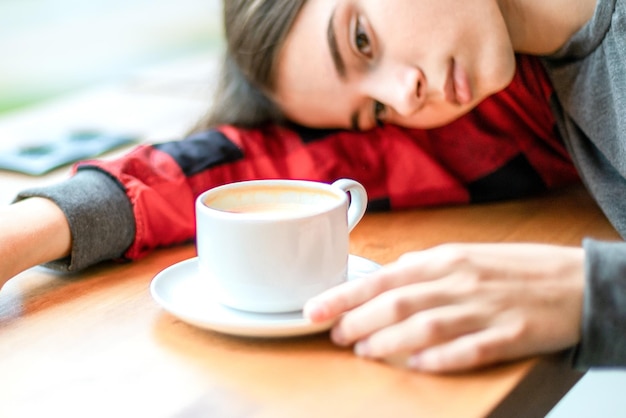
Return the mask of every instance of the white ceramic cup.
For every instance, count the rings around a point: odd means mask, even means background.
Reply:
[[[210,281],[210,287],[219,302],[232,308],[259,313],[277,313],[301,310],[308,299],[346,280],[349,251],[349,233],[363,216],[367,203],[367,195],[363,186],[354,180],[340,179],[331,185],[319,182],[294,180],[257,180],[232,183],[214,188],[201,194],[196,201],[197,249],[201,275]]]

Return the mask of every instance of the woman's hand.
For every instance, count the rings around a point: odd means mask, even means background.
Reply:
[[[0,287],[12,277],[29,268],[42,263],[65,257],[70,254],[71,244],[71,233],[67,219],[59,207],[48,199],[33,197],[8,206],[0,207]]]
[[[427,250],[405,254],[400,259],[368,277],[343,284],[309,300],[304,313],[314,322],[339,319],[331,331],[332,341],[343,346],[354,344],[357,355],[372,358],[383,358],[408,353],[407,366],[419,370],[437,372],[458,371],[534,354],[556,351],[576,344],[580,337],[584,280],[584,253],[582,248],[563,247],[537,244],[447,244]]]

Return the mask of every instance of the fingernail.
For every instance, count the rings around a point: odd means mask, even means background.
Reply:
[[[370,351],[369,344],[365,341],[360,341],[355,344],[354,349],[354,353],[359,357],[369,357],[370,353]]]
[[[346,344],[345,338],[343,332],[338,328],[336,327],[332,329],[331,334],[331,338],[334,343],[341,346],[345,346]]]
[[[409,356],[407,360],[406,361],[406,367],[416,370],[426,370],[427,367],[426,360],[423,355],[419,354],[415,354],[410,356]]]
[[[315,322],[316,321],[324,319],[325,311],[323,305],[313,300],[309,300],[303,308],[303,315],[310,320]]]

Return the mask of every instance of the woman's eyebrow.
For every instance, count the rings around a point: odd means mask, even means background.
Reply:
[[[335,10],[333,10],[330,17],[327,29],[327,41],[334,66],[339,77],[343,81],[347,80],[346,66],[338,47],[334,25],[335,14]],[[359,121],[359,110],[357,109],[351,114],[350,121],[350,126],[352,130],[358,131],[360,130]]]
[[[345,80],[346,78],[346,67],[338,47],[335,31],[334,24],[335,10],[333,10],[330,17],[327,30],[327,40],[331,57],[338,75],[339,75],[340,79]]]

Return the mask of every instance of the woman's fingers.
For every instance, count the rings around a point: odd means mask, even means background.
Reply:
[[[384,291],[382,287],[387,287],[390,283],[379,273],[375,273],[374,275],[359,279],[355,281],[345,283],[330,289],[311,299],[306,303],[303,309],[304,316],[315,322],[324,322],[336,318],[343,313],[371,299],[379,293]]]
[[[413,369],[426,372],[437,372],[437,373],[468,370],[495,363],[518,358],[539,352],[536,347],[526,344],[519,336],[515,327],[491,327],[446,342],[442,344],[433,346],[415,353],[408,358],[406,366]]]
[[[355,353],[363,357],[382,358],[404,353],[411,353],[455,339],[468,334],[476,332],[484,328],[489,318],[485,311],[478,309],[470,309],[466,306],[444,306],[438,308],[417,312],[404,320],[387,327],[382,328],[356,343],[355,348]]]
[[[323,322],[337,317],[343,313],[356,307],[386,291],[405,284],[403,275],[399,275],[390,267],[384,267],[379,271],[369,276],[341,284],[315,297],[308,301],[304,308],[304,315],[315,322]]]
[[[441,281],[430,281],[421,283],[416,283],[394,288],[379,294],[373,298],[344,314],[333,328],[331,335],[334,342],[340,345],[349,345],[370,335],[386,327],[401,323],[418,313],[423,313],[427,315],[430,309],[451,304],[453,300],[453,294],[442,289],[453,284]]]
[[[450,260],[453,253],[445,250],[446,246],[441,246],[429,250],[409,253],[402,256],[395,262],[385,266],[375,273],[363,278],[345,283],[328,290],[308,301],[304,308],[304,315],[315,322],[321,322],[331,320],[352,309],[392,289],[399,288],[409,284],[432,280],[444,276],[453,266]]]

